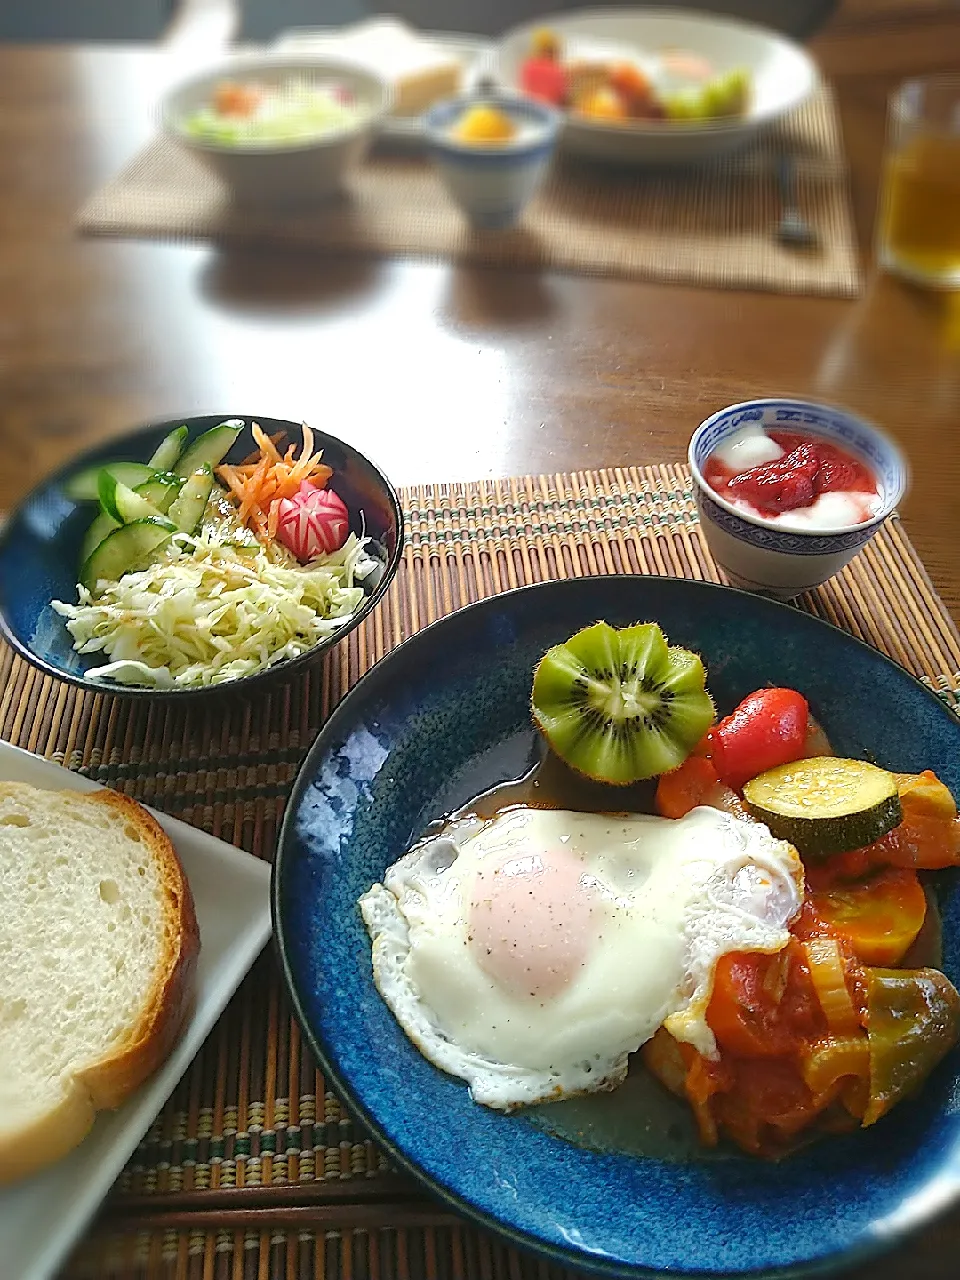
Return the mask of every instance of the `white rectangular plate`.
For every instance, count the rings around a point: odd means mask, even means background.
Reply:
[[[420,33],[441,52],[458,58],[464,66],[463,85],[465,90],[470,88],[491,65],[494,57],[494,45],[489,41],[468,34],[435,32]],[[273,52],[294,55],[300,54],[322,56],[330,49],[330,42],[342,34],[341,28],[333,27],[294,28],[280,34],[272,46]],[[390,142],[412,146],[420,146],[425,142],[421,116],[402,116],[390,115],[381,124],[380,136]]]
[[[230,998],[270,936],[269,865],[251,855],[167,815],[151,810],[168,834],[179,855],[193,893],[201,940],[194,1011],[171,1055],[155,1075],[116,1112],[101,1113],[86,1140],[63,1160],[25,1181],[0,1190],[0,1275],[21,1280],[48,1280],[60,1266],[200,1048]],[[0,740],[0,780],[20,781],[44,788],[85,792],[100,790],[98,784]]]

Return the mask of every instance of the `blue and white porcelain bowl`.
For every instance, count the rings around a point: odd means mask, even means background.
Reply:
[[[787,600],[830,579],[866,544],[902,499],[909,482],[906,462],[896,445],[873,424],[838,408],[795,399],[757,399],[725,407],[702,422],[691,438],[688,455],[701,525],[713,557],[734,585]],[[878,477],[882,501],[875,515],[867,521],[826,531],[787,529],[762,516],[745,513],[713,490],[704,479],[703,468],[718,446],[749,424],[805,434],[832,442],[865,463]]]
[[[545,104],[518,95],[496,92],[491,94],[446,100],[436,105],[426,116],[426,131],[433,157],[446,189],[474,228],[486,230],[502,230],[515,226],[545,177],[550,165],[563,121],[561,114]],[[451,130],[469,107],[481,104],[493,106],[505,114],[517,125],[516,137],[501,143],[469,143],[458,140]]]

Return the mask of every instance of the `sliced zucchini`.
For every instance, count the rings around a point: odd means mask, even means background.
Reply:
[[[156,474],[155,469],[143,463],[120,461],[91,467],[77,473],[68,479],[64,485],[64,490],[68,497],[75,501],[96,500],[100,494],[98,488],[100,475],[105,471],[129,488],[135,488],[153,478]]]
[[[183,486],[182,478],[164,473],[136,488],[134,492],[151,503],[162,514],[166,513]]]
[[[168,510],[169,517],[181,533],[193,533],[199,525],[203,517],[214,483],[212,468],[209,464],[204,464],[191,475]]]
[[[142,566],[152,554],[177,532],[176,525],[162,517],[150,517],[125,524],[109,533],[87,558],[80,571],[80,583],[92,590],[100,580],[117,581],[125,574]]]
[[[119,524],[125,524],[137,520],[161,515],[160,510],[148,499],[119,481],[109,471],[103,470],[100,475],[98,489],[100,502],[104,512]]]
[[[834,757],[812,757],[773,769],[746,783],[743,796],[752,815],[768,826],[772,834],[793,844],[801,854],[822,858],[871,844],[903,821],[896,776],[867,762]]]
[[[80,562],[83,566],[91,554],[110,533],[121,525],[106,511],[101,510],[88,529],[81,545]]]
[[[237,439],[245,424],[240,420],[228,420],[204,432],[185,450],[175,466],[176,473],[183,477],[190,476],[205,464],[212,468],[219,464]]]
[[[168,433],[149,460],[149,465],[159,471],[169,471],[174,467],[181,455],[187,439],[188,429],[185,424]]]

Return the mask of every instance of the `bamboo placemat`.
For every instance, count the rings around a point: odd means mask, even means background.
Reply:
[[[325,717],[360,675],[400,640],[464,604],[526,583],[604,573],[630,572],[715,580],[720,578],[701,537],[686,468],[678,465],[405,489],[402,494],[409,536],[398,577],[376,612],[314,670],[253,699],[166,710],[87,694],[49,680],[4,650],[0,664],[0,736],[196,824],[269,860],[273,854],[284,803],[301,758]],[[422,1198],[409,1180],[393,1171],[328,1090],[289,1013],[271,952],[258,962],[126,1169],[109,1200],[105,1220],[73,1259],[68,1275],[184,1280],[403,1277],[557,1280],[561,1272],[530,1263]],[[960,711],[960,639],[895,517],[836,579],[799,600],[799,606],[842,627],[884,651],[926,681],[955,710]]]
[[[561,162],[516,231],[471,233],[424,158],[375,152],[350,180],[349,195],[311,212],[258,213],[231,208],[226,188],[189,151],[166,138],[154,140],[127,168],[90,199],[77,218],[82,232],[99,235],[208,240],[227,243],[274,243],[341,254],[412,257],[470,263],[791,292],[852,296],[860,285],[845,161],[833,97],[825,88],[795,113],[764,132],[754,147],[711,166],[654,173]],[[799,205],[820,236],[820,248],[809,252],[781,246],[773,233],[780,211],[775,179],[776,157],[784,151],[795,157]]]

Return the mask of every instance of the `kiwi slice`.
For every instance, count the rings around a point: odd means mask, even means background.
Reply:
[[[678,647],[671,647],[656,623],[639,624],[618,630],[600,621],[546,652],[533,675],[532,716],[554,752],[574,770],[592,779],[622,786],[672,770],[681,764],[715,719],[714,704],[705,689],[705,670],[698,655]]]

